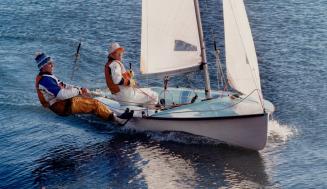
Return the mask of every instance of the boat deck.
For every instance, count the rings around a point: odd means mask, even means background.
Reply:
[[[186,88],[169,88],[165,91],[159,87],[152,87],[151,89],[155,91],[159,94],[160,99],[165,99],[165,106],[160,109],[153,109],[132,105],[120,105],[120,103],[112,99],[110,92],[101,90],[101,95],[107,97],[98,97],[97,99],[105,104],[116,113],[122,113],[127,108],[135,111],[134,117],[144,117],[144,116],[156,118],[210,118],[229,117],[253,115],[258,115],[264,113],[260,102],[256,102],[251,96],[234,96],[232,92],[218,91],[212,91],[213,98],[209,100],[205,100],[205,95],[203,90],[194,90]],[[273,109],[273,105],[268,101],[265,100],[265,108],[269,107],[268,109]],[[190,103],[196,94],[198,96],[194,102]]]

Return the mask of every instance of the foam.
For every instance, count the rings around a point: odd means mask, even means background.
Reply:
[[[271,119],[273,120],[269,120],[268,125],[268,138],[269,140],[285,142],[287,141],[298,133],[296,129],[293,127],[289,125],[280,124],[277,120]]]

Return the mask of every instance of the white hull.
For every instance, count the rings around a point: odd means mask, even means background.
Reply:
[[[174,131],[185,132],[197,135],[199,135],[222,141],[228,144],[245,148],[255,150],[260,150],[264,148],[266,144],[267,138],[268,114],[253,116],[246,116],[229,118],[205,119],[157,119],[139,118],[135,118],[129,122],[126,126],[130,128],[134,129],[138,131]]]
[[[273,106],[269,101],[265,101],[265,109],[267,113],[263,113],[261,105],[250,98],[230,98],[231,94],[217,91],[214,91],[213,94],[220,97],[209,100],[202,101],[205,97],[204,93],[197,91],[199,97],[196,102],[178,107],[165,110],[159,110],[157,111],[136,106],[122,106],[116,101],[105,98],[99,98],[100,101],[104,103],[117,114],[122,113],[127,107],[131,110],[135,110],[134,117],[126,126],[137,131],[173,131],[184,132],[219,140],[228,144],[254,150],[260,150],[265,147],[267,140],[267,132],[269,112],[273,113]],[[187,93],[191,89],[169,88],[170,93],[174,95],[172,98],[176,104],[189,102],[193,95],[187,95],[186,100],[183,94]],[[168,97],[165,102],[169,102]],[[157,88],[151,88],[154,90]]]

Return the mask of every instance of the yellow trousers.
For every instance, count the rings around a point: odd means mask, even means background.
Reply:
[[[100,118],[104,120],[112,120],[114,117],[113,112],[109,109],[103,104],[99,101],[95,99],[91,98],[81,97],[73,97],[73,98],[62,101],[57,102],[50,107],[51,110],[57,114],[61,116],[66,116],[74,114],[93,114]]]

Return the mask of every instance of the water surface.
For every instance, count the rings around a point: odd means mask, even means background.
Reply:
[[[307,0],[287,1],[259,0],[245,1],[254,37],[259,60],[264,96],[276,105],[275,121],[270,122],[267,148],[259,152],[252,152],[226,146],[201,138],[179,133],[143,133],[135,134],[98,123],[93,118],[73,117],[63,118],[43,109],[39,104],[34,88],[34,78],[37,72],[34,56],[35,50],[40,49],[51,55],[56,63],[56,73],[63,81],[70,81],[73,65],[73,56],[79,41],[82,40],[81,61],[73,83],[92,88],[104,86],[103,66],[106,60],[106,50],[109,42],[118,41],[126,48],[125,61],[133,63],[134,70],[139,74],[138,66],[140,50],[141,1],[132,0],[128,1],[116,0],[110,1],[96,0],[92,1],[1,0],[0,5],[0,132],[0,188],[38,188],[43,186],[50,188],[252,188],[327,188],[327,170],[327,129],[327,103],[325,99],[327,74],[327,22],[326,1],[320,0],[312,2]],[[211,30],[215,33],[219,48],[224,46],[220,3],[214,0],[201,1],[201,5],[211,73],[212,86],[215,86],[214,65]],[[198,76],[191,75],[180,79],[173,80],[171,85],[182,85]],[[161,85],[160,81],[137,76],[143,85],[150,83]],[[196,88],[202,87],[199,79],[191,85]]]

